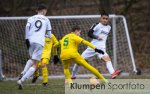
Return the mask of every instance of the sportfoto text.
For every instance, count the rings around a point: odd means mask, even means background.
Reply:
[[[145,89],[145,85],[144,84],[136,83],[128,82],[130,83],[120,83],[122,84],[118,83],[117,84],[115,83],[116,84],[111,83],[105,84],[99,84],[95,85],[91,84],[83,84],[75,83],[71,83],[70,88],[71,89],[86,89],[91,90],[96,89],[107,90],[105,89],[113,91],[116,90],[140,90]]]

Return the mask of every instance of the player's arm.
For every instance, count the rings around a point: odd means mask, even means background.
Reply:
[[[92,44],[89,42],[85,40],[82,40],[82,42],[80,42],[90,47],[96,51],[94,52],[97,52],[103,54],[105,53],[101,50],[99,49],[98,49]]]
[[[29,41],[29,37],[28,39],[29,36],[31,24],[30,22],[27,22],[25,29],[25,39],[27,40],[25,40],[27,48],[29,49],[30,44]]]
[[[58,56],[58,52],[57,52],[59,45],[59,43],[56,37],[53,35],[53,42],[54,40],[53,47],[54,55],[53,60],[54,64],[56,64],[60,61]]]
[[[25,29],[25,39],[28,39],[28,34],[30,30],[31,24],[32,23],[27,22]]]
[[[57,50],[57,49],[59,45],[59,43],[56,37],[53,35],[53,41],[54,41],[53,45],[54,55],[58,55]]]
[[[82,42],[80,42],[90,47],[96,51],[94,52],[97,52],[103,54],[105,53],[101,50],[99,49],[98,49],[92,44],[89,42],[85,40],[82,40]]]
[[[98,49],[92,44],[89,42],[78,36],[75,36],[74,39],[77,43],[81,43],[86,45],[90,47],[96,51],[94,52],[98,52],[99,53],[104,54],[104,52],[102,50]]]
[[[90,29],[88,33],[88,36],[91,38],[101,40],[103,39],[99,36],[93,34],[94,32],[97,28],[96,25],[98,24],[94,24]]]
[[[47,33],[49,38],[53,37],[52,36],[51,31],[52,30],[50,21],[48,19],[47,22]]]

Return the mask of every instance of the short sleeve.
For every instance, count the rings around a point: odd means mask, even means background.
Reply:
[[[94,30],[95,31],[99,30],[98,29],[97,25],[98,27],[98,23],[96,23],[92,25],[90,29]]]
[[[109,24],[109,32],[111,30],[111,26]]]
[[[99,30],[98,29],[98,25],[97,25],[92,29],[95,31]]]
[[[58,41],[56,37],[52,34],[53,42],[54,40],[54,45],[58,43]]]
[[[47,28],[46,29],[47,31],[51,31],[52,29],[51,24],[48,18],[47,21]]]

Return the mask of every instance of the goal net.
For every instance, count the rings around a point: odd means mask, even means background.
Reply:
[[[3,73],[6,77],[11,78],[15,78],[20,74],[24,67],[26,62],[27,61],[29,57],[27,48],[26,48],[24,36],[26,35],[24,33],[25,29],[26,21],[28,17],[0,17],[0,48],[2,52],[1,60],[0,64],[1,62],[3,65],[2,70],[3,68]],[[111,21],[110,19],[110,24],[112,27],[112,29],[108,37],[106,47],[107,45],[107,52],[110,56],[112,60],[113,66],[114,64],[115,69],[120,69],[124,71],[126,73],[130,73],[134,71],[136,72],[136,68],[133,56],[130,40],[128,32],[127,24],[125,19],[124,16],[116,15],[110,15]],[[89,28],[93,25],[91,24],[98,23],[99,21],[99,15],[82,15],[80,16],[48,16],[51,22],[52,26],[52,33],[54,33],[58,39],[61,39],[64,35],[69,33],[71,29],[72,26],[77,24],[81,26],[82,31],[80,36],[89,41],[91,41],[91,40],[87,35]],[[48,66],[49,73],[49,77],[63,77],[63,68],[61,64],[54,65],[51,60]],[[102,74],[108,74],[108,71],[104,62],[100,61],[97,57],[93,57],[89,62],[92,66],[96,67]],[[90,72],[82,67],[80,67],[78,73],[81,76],[87,76],[91,74]],[[80,45],[79,50],[80,54],[87,48],[85,45]],[[73,67],[73,64],[71,64],[71,71]]]

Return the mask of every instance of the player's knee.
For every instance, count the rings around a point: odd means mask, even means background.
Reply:
[[[104,57],[103,55],[102,60],[106,62],[111,61],[110,57],[107,55],[105,56]]]
[[[47,67],[46,64],[42,64],[41,66],[42,68],[46,68]]]
[[[38,68],[38,64],[34,63],[33,63],[32,67],[37,68]]]

